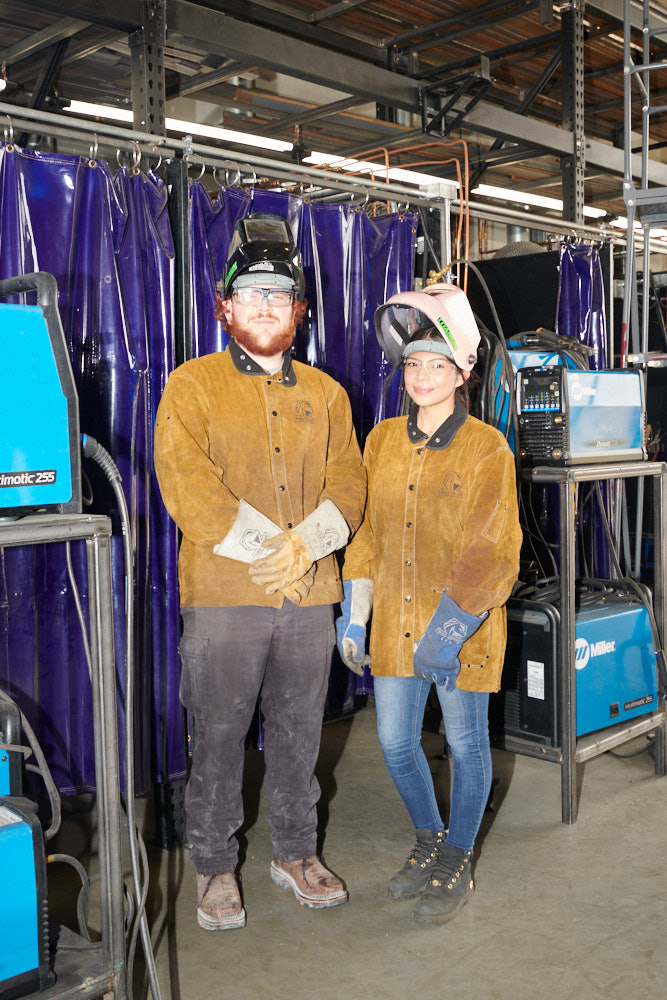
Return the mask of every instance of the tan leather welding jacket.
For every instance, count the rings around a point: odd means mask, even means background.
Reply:
[[[424,633],[444,590],[466,611],[476,615],[488,610],[489,616],[475,634],[461,647],[458,687],[465,690],[492,691],[499,690],[506,640],[505,604],[518,573],[521,542],[514,457],[504,438],[496,429],[468,415],[458,402],[453,414],[429,440],[417,427],[415,406],[408,417],[391,418],[377,425],[368,436],[363,458],[368,472],[368,503],[363,523],[346,550],[343,578],[371,577],[374,582],[373,609],[370,648],[372,674],[384,676],[412,676],[414,644]]]
[[[353,533],[362,519],[366,493],[366,475],[351,418],[350,404],[345,390],[325,373],[285,357],[281,371],[269,376],[231,340],[227,350],[194,359],[178,367],[169,378],[158,409],[155,432],[155,467],[164,503],[183,535],[179,559],[180,604],[203,607],[254,605],[280,607],[283,594],[268,595],[250,579],[247,564],[213,554],[213,547],[222,540],[234,523],[242,498],[286,531],[296,526],[328,498],[336,505]],[[343,597],[337,560],[333,553],[317,562],[315,581],[303,606],[335,603]]]

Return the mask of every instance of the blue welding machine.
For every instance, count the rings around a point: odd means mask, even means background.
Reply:
[[[657,659],[648,611],[635,592],[619,581],[597,581],[597,586],[577,589],[575,624],[576,736],[582,736],[653,711],[657,705]],[[558,681],[560,628],[559,596],[555,589],[540,594],[539,589],[529,598],[514,597],[507,602],[507,645],[501,692],[490,697],[490,721],[493,732],[548,746],[560,746]]]
[[[37,305],[0,303],[0,334],[3,350],[3,361],[0,370],[0,517],[39,513],[81,513],[81,486],[78,400],[66,343],[57,307],[57,285],[52,275],[42,272],[0,281],[0,299],[37,291]]]
[[[38,820],[36,806],[28,800],[16,797],[6,798],[0,797],[0,884],[2,888],[2,944],[0,948],[0,1000],[11,1000],[45,988],[50,984],[48,961],[48,925],[44,847],[42,830]]]

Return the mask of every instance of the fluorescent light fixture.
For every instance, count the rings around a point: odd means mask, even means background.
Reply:
[[[627,217],[619,217],[609,223],[610,226],[627,231],[628,227],[628,222]],[[667,229],[659,228],[651,229],[649,234],[652,239],[663,239],[667,238]],[[635,233],[640,234],[643,232],[643,228],[640,222],[635,221],[633,228]]]
[[[65,110],[79,114],[105,118],[125,122],[133,123],[133,112],[129,109],[124,109],[110,106],[98,105],[93,103],[78,101],[71,101],[69,106]]]
[[[383,163],[379,162],[362,161],[317,152],[313,152],[302,162],[319,166],[325,166],[346,171],[357,174],[372,175],[374,179],[383,181],[387,179],[387,170]],[[389,180],[421,186],[437,184],[442,182],[442,177],[396,167],[390,167],[388,173]],[[457,187],[456,182],[451,182]]]
[[[293,143],[253,135],[224,128],[169,118],[165,118],[165,124],[167,129],[191,135],[195,135],[279,152],[285,152],[292,151]],[[131,110],[77,101],[71,101],[67,110],[74,113],[126,122],[133,122],[133,114]]]
[[[7,83],[6,79],[4,77],[0,77],[0,92],[4,91],[6,89]]]
[[[278,152],[289,152],[294,148],[292,143],[228,129],[220,127],[194,123],[166,117],[165,122],[168,129],[220,140],[224,142],[230,142]]]
[[[476,187],[471,193],[486,197],[499,199],[529,206],[540,207],[562,212],[563,208],[562,200],[534,194],[529,192],[523,192],[481,184]],[[584,206],[584,215],[593,218],[601,218],[607,214],[605,210],[591,207]]]

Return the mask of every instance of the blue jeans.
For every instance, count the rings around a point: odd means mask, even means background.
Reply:
[[[436,800],[431,772],[421,745],[421,731],[430,682],[414,677],[394,677],[374,676],[374,683],[379,741],[388,770],[416,828],[436,831],[444,828]],[[453,776],[447,842],[468,852],[473,847],[488,799],[491,782],[492,766],[488,728],[488,693],[463,691],[457,688],[446,690],[436,685],[453,763]]]

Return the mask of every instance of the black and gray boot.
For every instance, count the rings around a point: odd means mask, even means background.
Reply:
[[[454,919],[473,893],[474,887],[471,870],[472,851],[465,852],[445,842],[439,847],[437,859],[432,866],[429,881],[416,905],[413,915],[415,921],[424,924],[442,924]]]
[[[395,899],[406,899],[416,897],[428,882],[436,859],[440,845],[444,842],[445,831],[441,830],[436,832],[429,829],[416,829],[417,841],[407,860],[401,869],[390,880],[388,886],[388,894]]]

